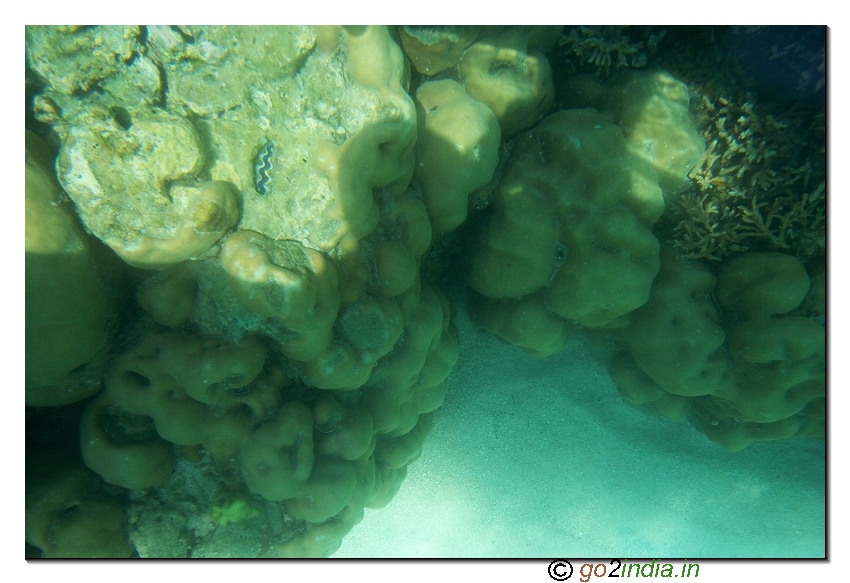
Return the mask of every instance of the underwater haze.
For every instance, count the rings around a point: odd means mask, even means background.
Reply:
[[[648,416],[622,404],[595,347],[579,340],[570,344],[569,349],[545,360],[536,360],[466,324],[459,324],[461,343],[475,347],[463,353],[451,375],[452,387],[433,430],[389,511],[368,511],[363,521],[347,536],[335,557],[556,557],[566,554],[577,557],[825,557],[825,444],[812,440],[758,443],[738,453],[719,449],[686,423]]]
[[[826,28],[821,26],[326,26],[26,26],[26,363],[26,558],[543,558],[555,556],[709,558],[826,558],[827,329]]]

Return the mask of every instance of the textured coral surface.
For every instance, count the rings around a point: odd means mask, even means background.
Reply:
[[[587,334],[600,345],[614,382],[627,403],[668,417],[688,419],[712,440],[734,451],[759,441],[823,435],[825,411],[825,296],[823,164],[797,147],[773,149],[784,125],[755,107],[699,92],[692,79],[706,72],[682,67],[683,78],[661,67],[685,40],[664,30],[557,26],[106,26],[27,26],[28,130],[26,143],[27,247],[27,406],[36,420],[51,406],[72,421],[75,464],[49,471],[27,470],[27,543],[43,556],[240,557],[320,557],[332,555],[368,509],[390,505],[438,418],[459,353],[454,301],[461,298],[473,323],[540,358],[560,352],[574,334]],[[775,155],[796,169],[789,179],[769,160]]]

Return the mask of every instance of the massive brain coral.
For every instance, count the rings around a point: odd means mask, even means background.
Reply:
[[[704,147],[688,113],[688,89],[663,71],[615,77],[610,87],[594,80],[577,78],[566,85],[566,102],[583,108],[558,111],[509,142],[509,153],[489,208],[472,221],[462,262],[465,282],[481,295],[469,310],[476,323],[535,354],[544,356],[560,349],[573,327],[618,326],[618,319],[644,304],[659,267],[659,243],[650,229],[664,211],[664,195],[685,181],[688,171],[697,163]]]
[[[36,100],[37,115],[54,128],[59,138],[58,177],[86,227],[136,269],[138,315],[123,331],[101,394],[89,403],[82,416],[81,447],[85,463],[108,482],[127,488],[187,488],[184,465],[201,463],[217,493],[222,476],[232,480],[238,492],[220,493],[264,508],[274,536],[264,543],[264,553],[322,555],[331,554],[368,505],[384,506],[397,491],[407,464],[416,458],[447,389],[446,378],[457,357],[457,342],[446,297],[419,280],[419,263],[433,238],[428,209],[410,184],[417,131],[416,107],[406,90],[405,58],[385,27],[148,27],[143,37],[137,28],[65,29],[34,27],[26,29],[31,67],[45,79],[46,90]],[[107,57],[86,50],[101,43],[131,52],[133,66],[67,68],[67,63]],[[497,125],[489,138],[489,166],[469,190],[491,179],[499,137]],[[80,87],[104,86],[107,90],[81,96]],[[140,520],[145,523],[155,510],[144,507]]]
[[[551,115],[533,130],[515,138],[490,207],[475,220],[469,234],[466,281],[475,291],[496,301],[478,317],[485,327],[498,326],[496,312],[522,298],[525,304],[543,306],[551,315],[538,321],[546,327],[549,320],[561,318],[564,324],[604,325],[644,304],[658,267],[658,242],[649,230],[663,209],[663,201],[652,166],[628,151],[621,129],[594,109],[562,111]],[[539,351],[537,330],[528,329],[520,345]]]
[[[515,27],[499,27],[482,35],[464,52],[457,65],[457,70],[467,92],[474,98],[487,105],[497,117],[503,134],[508,137],[531,127],[551,108],[554,98],[551,68],[541,49],[553,43],[560,31],[560,27]]]
[[[809,310],[810,278],[804,266],[795,257],[777,253],[747,253],[723,262],[716,277],[707,266],[680,258],[672,249],[664,249],[661,272],[653,285],[648,303],[630,315],[628,325],[612,334],[626,350],[615,357],[611,365],[611,374],[625,400],[677,419],[689,415],[697,427],[714,441],[732,450],[742,449],[754,441],[823,434],[825,386],[825,329]]]
[[[563,104],[567,107],[594,107],[609,114],[622,129],[630,151],[650,162],[657,173],[659,186],[667,194],[672,193],[686,182],[689,173],[700,159],[705,149],[704,141],[697,132],[695,123],[689,110],[689,94],[687,86],[662,68],[648,71],[627,70],[616,73],[604,82],[592,76],[580,75],[566,78],[560,87],[563,93]]]

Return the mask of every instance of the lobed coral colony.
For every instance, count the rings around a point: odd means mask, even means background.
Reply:
[[[469,290],[468,311],[475,324],[540,357],[560,351],[577,331],[614,345],[610,373],[626,402],[674,418],[687,418],[710,439],[734,451],[755,441],[824,435],[825,318],[823,117],[802,112],[782,119],[750,96],[715,93],[698,81],[701,71],[679,67],[687,83],[659,66],[666,31],[595,27],[168,27],[32,27],[26,28],[30,128],[26,135],[26,400],[28,407],[26,530],[27,552],[42,557],[329,556],[367,509],[389,504],[422,449],[459,352],[451,302],[438,286],[453,269]],[[71,419],[79,439],[58,464],[29,437],[57,417]]]

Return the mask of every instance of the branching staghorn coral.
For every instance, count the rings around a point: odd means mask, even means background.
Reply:
[[[721,97],[713,99],[704,93],[695,105],[700,131],[708,146],[702,158],[690,175],[692,183],[670,201],[669,217],[673,224],[670,242],[684,251],[688,258],[719,260],[732,254],[753,250],[768,250],[788,252],[804,260],[821,255],[825,246],[825,175],[821,160],[825,149],[823,116],[790,111],[782,118],[764,112],[751,96],[744,94],[737,102]]]
[[[559,45],[568,47],[570,52],[576,56],[579,66],[594,65],[598,76],[606,77],[618,69],[631,67],[638,68],[645,66],[648,60],[648,53],[653,53],[666,33],[664,29],[647,36],[645,42],[632,42],[627,26],[579,26],[572,28],[559,38]]]

